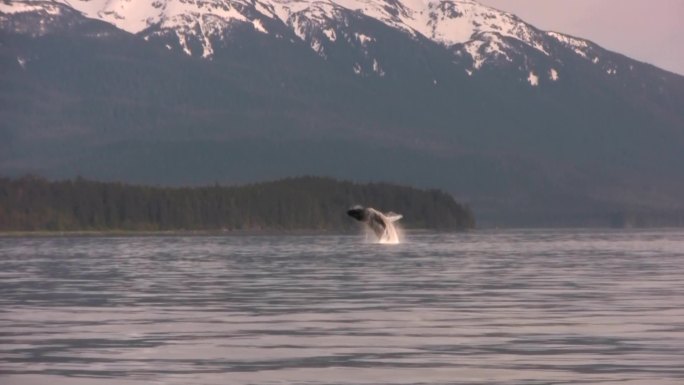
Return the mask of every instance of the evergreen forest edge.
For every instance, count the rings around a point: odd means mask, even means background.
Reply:
[[[358,204],[386,211],[393,211],[403,214],[402,226],[409,229],[463,230],[475,228],[474,215],[468,206],[456,202],[452,196],[440,190],[424,190],[386,183],[357,183],[322,177],[299,177],[239,186],[169,187],[134,185],[115,182],[101,182],[77,178],[72,180],[50,181],[33,175],[19,178],[0,178],[0,231],[216,231],[296,231],[300,230],[323,231],[349,231],[359,225],[345,213],[349,207]]]

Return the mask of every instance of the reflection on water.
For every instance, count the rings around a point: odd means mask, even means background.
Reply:
[[[684,385],[684,231],[487,231],[462,234],[409,234],[405,243],[392,247],[365,243],[356,236],[272,236],[67,238],[0,238],[0,384],[289,384],[561,384]]]

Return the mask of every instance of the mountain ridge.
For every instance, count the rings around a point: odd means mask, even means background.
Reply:
[[[251,24],[255,31],[271,34],[266,27],[278,22],[282,25],[273,27],[275,38],[283,38],[283,27],[288,29],[292,36],[308,43],[312,50],[325,57],[326,43],[336,43],[341,23],[347,26],[349,14],[358,13],[415,37],[419,35],[453,50],[457,57],[467,56],[473,63],[467,71],[470,75],[481,68],[483,64],[500,59],[512,61],[510,55],[511,46],[506,44],[505,38],[514,38],[549,57],[547,38],[552,37],[579,55],[596,64],[600,61],[598,56],[589,53],[598,46],[587,40],[558,33],[541,31],[512,14],[482,5],[473,0],[436,1],[406,0],[402,1],[340,0],[317,1],[295,0],[213,0],[209,1],[161,0],[150,3],[135,3],[125,0],[52,0],[48,1],[9,1],[0,6],[0,12],[7,14],[38,12],[42,6],[49,15],[58,15],[62,6],[75,10],[88,18],[105,22],[130,33],[141,35],[147,40],[170,34],[175,35],[178,48],[188,55],[198,55],[209,60],[214,54],[214,45],[223,40],[235,23]],[[360,33],[348,34],[344,32],[340,39],[355,40],[362,45],[374,44],[376,38]],[[538,75],[531,69],[527,78],[530,85],[538,85]],[[374,59],[371,72],[384,77],[384,72]],[[559,80],[558,71],[547,71],[551,81]],[[608,74],[614,74],[617,70],[614,66],[607,69]],[[359,65],[352,68],[358,75],[361,71]]]

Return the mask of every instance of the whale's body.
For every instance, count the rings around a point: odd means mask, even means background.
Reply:
[[[348,215],[365,224],[370,228],[377,238],[379,243],[383,243],[394,244],[399,243],[399,235],[394,223],[395,222],[402,218],[402,215],[391,212],[386,213],[386,214],[372,208],[365,208],[361,206],[355,206],[347,211]]]

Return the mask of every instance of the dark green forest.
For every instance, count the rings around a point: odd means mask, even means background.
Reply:
[[[473,228],[475,224],[474,215],[468,207],[458,203],[447,193],[437,190],[424,190],[384,183],[361,184],[318,177],[301,177],[241,186],[219,186],[173,188],[133,185],[110,182],[99,182],[78,178],[74,180],[51,181],[41,178],[28,176],[16,179],[0,178],[0,231],[163,231],[168,230],[283,231],[298,230],[343,231],[354,228],[359,225],[345,214],[350,206],[358,204],[403,214],[402,225],[407,228],[422,229],[460,230]]]

